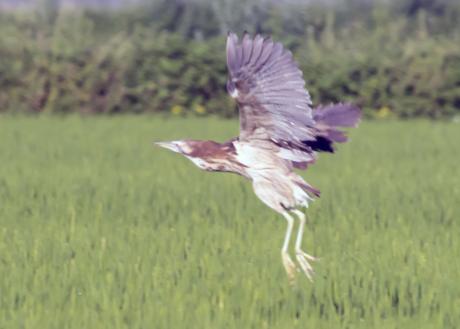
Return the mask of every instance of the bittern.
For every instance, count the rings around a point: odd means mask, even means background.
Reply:
[[[302,73],[290,52],[279,43],[258,35],[253,38],[246,32],[240,42],[235,33],[228,33],[226,48],[228,73],[227,90],[231,97],[235,99],[239,107],[240,129],[239,136],[223,143],[187,139],[167,142],[157,142],[158,145],[183,155],[203,170],[236,173],[252,181],[254,192],[261,201],[284,217],[287,222],[287,228],[281,250],[282,262],[289,278],[294,279],[296,272],[302,270],[311,281],[314,272],[310,262],[318,259],[303,251],[301,247],[306,218],[304,212],[298,208],[307,207],[314,197],[319,197],[320,191],[306,182],[294,169],[305,169],[317,159],[317,152],[334,152],[334,143],[342,143],[347,140],[346,133],[338,128],[356,126],[360,119],[360,109],[352,104],[334,104],[312,108],[311,97],[306,89]],[[292,214],[296,215],[300,221],[295,244],[295,254],[298,266],[293,261],[288,252],[294,221]]]

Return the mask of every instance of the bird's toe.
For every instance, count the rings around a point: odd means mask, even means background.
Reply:
[[[296,253],[296,258],[300,266],[300,267],[304,273],[310,281],[313,281],[314,270],[309,261],[315,261],[319,259],[306,253],[301,250],[297,250]]]
[[[298,268],[292,260],[288,253],[283,253],[282,255],[282,259],[283,265],[287,274],[289,281],[292,282],[295,280],[296,274],[299,270]]]

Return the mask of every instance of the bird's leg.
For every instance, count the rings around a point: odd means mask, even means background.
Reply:
[[[290,281],[292,282],[294,281],[297,268],[295,264],[292,260],[290,256],[289,257],[288,249],[294,222],[294,219],[287,212],[283,212],[282,214],[286,219],[288,224],[284,241],[281,251],[282,261],[287,274]]]
[[[317,260],[317,258],[306,253],[301,249],[301,245],[306,219],[304,213],[298,210],[292,210],[299,218],[300,223],[297,236],[295,247],[296,258],[301,268],[309,280],[313,282],[313,277],[314,271],[312,267],[308,261],[313,261]]]

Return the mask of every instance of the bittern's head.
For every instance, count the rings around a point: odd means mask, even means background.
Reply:
[[[214,165],[212,160],[214,151],[219,144],[214,142],[208,141],[182,140],[176,140],[178,141],[159,142],[155,142],[155,144],[162,147],[170,150],[174,152],[179,153],[185,156],[201,169],[208,170]]]

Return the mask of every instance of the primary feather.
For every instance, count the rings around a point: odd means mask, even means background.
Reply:
[[[288,141],[301,147],[302,141],[313,139],[313,130],[314,122],[312,117],[311,100],[302,77],[302,73],[295,62],[290,51],[284,49],[280,43],[275,43],[269,38],[262,38],[259,34],[252,40],[247,33],[240,42],[234,33],[229,33],[227,41],[227,64],[229,72],[227,87],[229,92],[237,101],[240,111],[240,139],[260,138],[278,141]]]

